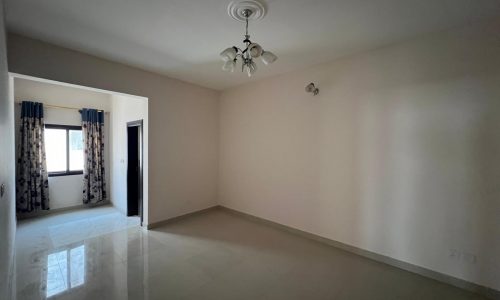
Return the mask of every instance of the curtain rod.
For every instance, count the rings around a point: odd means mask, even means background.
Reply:
[[[54,108],[68,109],[75,110],[80,110],[83,108],[70,107],[64,106],[52,105],[46,104],[42,104],[45,106],[43,107]],[[97,111],[101,111],[107,114],[109,112],[102,110],[97,109],[99,110]],[[19,105],[22,105],[22,103],[20,102],[15,102]]]

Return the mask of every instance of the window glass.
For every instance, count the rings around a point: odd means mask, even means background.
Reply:
[[[56,176],[80,174],[83,172],[84,162],[83,140],[82,131],[79,126],[57,125],[46,125],[45,130],[45,143],[47,166],[47,170],[50,176]]]
[[[47,172],[66,172],[66,129],[55,129],[45,128],[45,146],[46,152]]]
[[[81,130],[69,130],[69,171],[76,171],[83,170],[83,166],[84,162],[83,157],[83,139]]]

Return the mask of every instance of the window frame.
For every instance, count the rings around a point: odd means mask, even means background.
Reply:
[[[72,130],[78,130],[82,131],[82,126],[72,125],[47,124],[44,125],[45,129],[56,129],[65,130],[66,132],[66,171],[48,172],[48,176],[51,177],[65,176],[74,175],[82,175],[83,173],[83,168],[82,170],[78,170],[70,171],[69,168],[70,161],[69,144],[69,131]]]

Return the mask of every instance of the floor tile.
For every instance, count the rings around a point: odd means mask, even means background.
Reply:
[[[19,222],[16,244],[16,273],[17,299],[185,299],[223,300],[228,299],[350,299],[437,299],[476,300],[482,297],[463,290],[408,272],[383,264],[262,224],[253,222],[221,210],[214,210],[148,231],[138,225],[138,218],[127,218],[112,207],[101,207],[53,215]]]

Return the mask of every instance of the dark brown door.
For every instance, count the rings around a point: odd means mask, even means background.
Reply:
[[[127,124],[127,192],[127,216],[141,216],[141,224],[142,222],[142,172],[141,159],[142,141],[141,136],[142,126],[135,122],[131,122]]]

